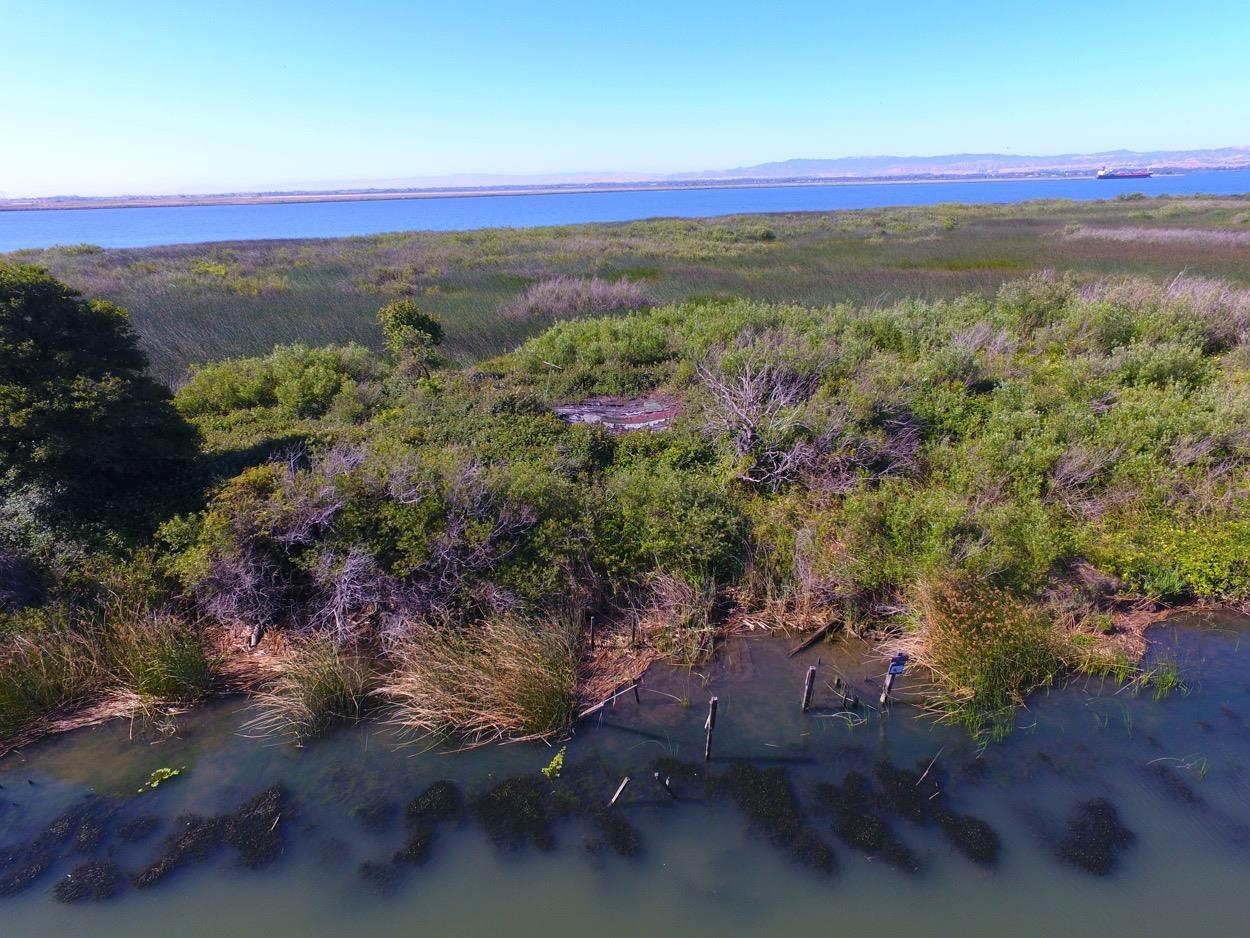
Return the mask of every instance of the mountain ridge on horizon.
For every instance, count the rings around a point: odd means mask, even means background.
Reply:
[[[868,155],[825,158],[793,158],[725,169],[664,173],[617,171],[558,172],[525,174],[473,173],[370,179],[313,180],[229,190],[207,186],[184,188],[180,192],[83,196],[70,194],[0,198],[0,206],[68,201],[102,202],[139,199],[314,194],[493,189],[560,188],[573,186],[688,185],[705,182],[812,180],[922,179],[926,177],[992,177],[998,174],[1064,173],[1097,169],[1102,166],[1142,166],[1157,169],[1217,169],[1250,168],[1250,145],[1182,150],[1140,150],[1120,149],[1095,152],[1040,155],[989,153],[962,153],[925,156]]]

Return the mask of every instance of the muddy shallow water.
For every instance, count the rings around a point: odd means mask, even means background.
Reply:
[[[302,749],[239,735],[249,713],[228,701],[181,718],[172,736],[122,722],[44,742],[0,760],[0,894],[0,934],[9,935],[434,934],[465,935],[725,935],[862,929],[917,935],[1186,934],[1200,928],[1242,933],[1250,905],[1250,656],[1243,647],[1250,620],[1223,615],[1156,626],[1156,653],[1178,661],[1189,689],[1160,701],[1107,683],[1083,682],[1036,697],[1008,740],[981,750],[957,729],[936,726],[904,703],[877,714],[880,663],[854,642],[818,647],[791,660],[782,641],[750,638],[732,641],[713,665],[696,672],[652,668],[638,703],[630,693],[577,727],[558,781],[541,776],[554,748],[506,745],[462,753],[422,752],[377,725],[345,729]],[[720,699],[712,762],[701,760],[707,699]],[[160,766],[186,767],[185,774],[141,795],[137,789]],[[804,673],[820,660],[813,710],[799,713]],[[859,711],[844,711],[837,677],[862,699]],[[625,774],[632,779],[613,809],[605,806]],[[657,767],[671,780],[675,799],[652,776]],[[448,780],[411,810],[405,808],[438,780]],[[911,676],[897,685],[905,701]],[[95,902],[93,888],[114,896]]]

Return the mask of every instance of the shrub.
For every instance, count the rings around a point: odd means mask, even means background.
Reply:
[[[167,473],[194,453],[195,433],[170,406],[168,391],[145,373],[147,362],[124,310],[107,301],[88,301],[40,268],[0,262],[0,467],[26,482],[39,482],[95,500],[110,489],[122,490]]]
[[[175,405],[183,415],[193,418],[224,416],[236,411],[258,408],[277,408],[288,417],[298,418],[322,417],[341,395],[350,395],[359,384],[376,381],[381,373],[378,364],[368,349],[358,345],[312,348],[301,345],[277,346],[269,356],[235,359],[191,368],[189,377],[175,395]]]
[[[508,319],[565,318],[647,308],[654,303],[643,286],[623,278],[616,281],[607,281],[594,277],[587,279],[562,276],[537,282],[499,308],[500,315]]]

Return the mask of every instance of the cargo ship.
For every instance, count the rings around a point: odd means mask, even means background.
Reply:
[[[1096,179],[1129,179],[1148,178],[1152,176],[1150,169],[1109,169],[1105,166],[1096,173]]]

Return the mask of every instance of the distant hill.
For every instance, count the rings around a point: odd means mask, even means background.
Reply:
[[[1250,147],[1225,147],[1216,149],[1161,151],[1117,150],[1086,154],[1028,155],[973,153],[932,156],[869,156],[826,159],[793,159],[728,169],[675,174],[665,177],[673,181],[723,179],[786,179],[820,177],[883,177],[929,175],[991,175],[996,173],[1047,172],[1096,169],[1102,166],[1142,166],[1154,168],[1214,168],[1250,166]]]

